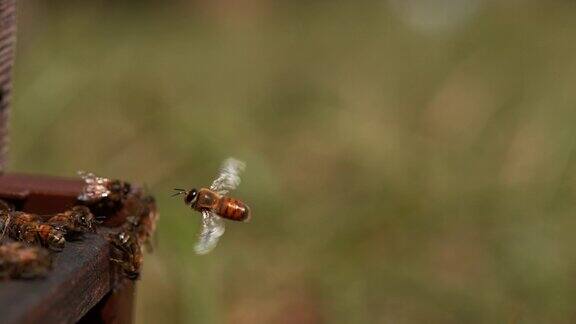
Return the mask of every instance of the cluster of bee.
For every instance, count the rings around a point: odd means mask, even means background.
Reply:
[[[95,218],[88,208],[84,206],[75,206],[64,212],[44,217],[34,214],[16,211],[8,203],[1,201],[0,206],[0,277],[21,278],[28,278],[42,276],[46,274],[50,268],[52,263],[51,255],[48,250],[57,252],[63,249],[67,239],[74,240],[84,233],[95,232]]]
[[[142,190],[133,188],[130,183],[119,180],[115,180],[99,177],[91,173],[79,172],[86,184],[83,191],[78,198],[80,202],[89,207],[96,215],[114,215],[124,222],[108,234],[108,239],[111,244],[111,259],[123,275],[133,280],[139,278],[143,260],[143,246],[151,247],[151,237],[154,232],[158,215],[154,207],[154,198],[145,194]]]
[[[63,251],[66,241],[78,240],[84,233],[95,233],[97,224],[102,223],[101,218],[107,222],[102,225],[114,228],[100,227],[99,234],[107,238],[111,245],[110,259],[116,265],[117,273],[134,280],[139,277],[143,259],[143,246],[152,247],[151,239],[154,232],[158,215],[156,211],[153,197],[144,194],[143,190],[134,188],[127,182],[98,177],[91,173],[78,172],[86,184],[77,199],[78,205],[66,211],[52,215],[39,215],[18,211],[9,203],[0,199],[0,278],[31,278],[44,276],[51,270],[53,252]],[[121,221],[114,223],[114,219]]]
[[[32,245],[40,245],[55,251],[59,251],[63,249],[66,241],[64,237],[64,232],[53,226],[47,223],[41,222],[38,215],[15,211],[5,212],[0,214],[0,230],[6,235],[15,240],[23,242]]]
[[[70,240],[78,238],[79,235],[89,232],[95,232],[95,218],[88,208],[84,206],[74,206],[70,210],[50,216],[45,222],[39,215],[19,211],[5,210],[0,211],[0,232],[2,236],[6,235],[15,240],[32,245],[40,245],[55,251],[61,251],[64,247],[67,238]]]

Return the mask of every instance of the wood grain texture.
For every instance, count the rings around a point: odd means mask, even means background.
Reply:
[[[100,323],[119,324],[132,323],[134,320],[135,282],[125,279],[110,292],[77,323],[82,324],[93,324]]]
[[[0,172],[4,171],[7,159],[8,145],[8,122],[10,109],[9,108],[12,90],[12,68],[15,54],[16,32],[16,0],[0,0]]]
[[[0,283],[1,323],[72,323],[77,321],[104,297],[110,290],[109,247],[108,242],[103,238],[95,234],[87,234],[81,241],[67,242],[66,247],[61,253],[56,254],[54,262],[54,268],[45,279],[4,281]]]

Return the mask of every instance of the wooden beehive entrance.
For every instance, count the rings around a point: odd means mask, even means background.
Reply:
[[[89,202],[78,200],[79,196],[87,186],[81,178],[63,178],[6,173],[5,168],[7,148],[9,107],[12,87],[11,74],[15,50],[16,20],[15,0],[0,0],[0,171],[0,200],[7,203],[17,212],[36,215],[41,222],[56,213],[62,213],[77,205],[85,205],[102,221],[96,233],[86,233],[76,240],[66,242],[62,252],[51,252],[52,268],[42,279],[26,280],[5,278],[0,280],[0,311],[3,323],[37,322],[48,323],[75,322],[132,322],[134,280],[140,270],[142,247],[154,230],[157,216],[154,199],[135,186],[129,187],[111,208],[102,208],[101,202]],[[13,238],[2,235],[0,246]],[[129,270],[118,260],[129,262]],[[121,243],[114,245],[116,236],[121,238]],[[122,245],[131,241],[131,245]]]

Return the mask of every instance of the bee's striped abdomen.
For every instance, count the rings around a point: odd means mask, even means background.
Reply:
[[[220,216],[227,219],[238,221],[248,221],[250,218],[250,210],[246,204],[239,200],[232,198],[226,197],[222,197],[218,202],[213,211]]]

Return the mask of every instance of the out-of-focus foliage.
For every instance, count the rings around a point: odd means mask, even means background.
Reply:
[[[143,277],[138,287],[137,321],[142,323],[177,322],[216,323],[566,323],[574,322],[576,293],[576,150],[576,7],[572,1],[439,1],[435,7],[424,1],[333,2],[227,1],[183,2],[77,2],[21,1],[19,42],[12,127],[11,170],[72,176],[80,169],[148,184],[161,209],[156,251],[146,257]],[[208,256],[196,257],[192,251],[200,216],[169,196],[173,187],[204,186],[212,180],[221,161],[229,156],[245,159],[248,167],[236,196],[251,204],[254,216],[252,224],[230,224],[218,248]]]

